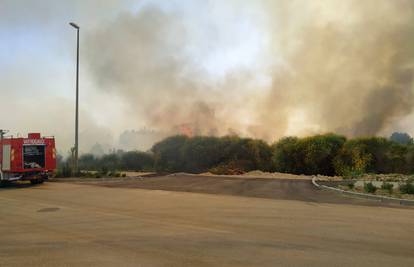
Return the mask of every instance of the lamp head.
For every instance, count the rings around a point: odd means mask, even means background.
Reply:
[[[81,28],[76,24],[72,22],[68,23],[73,27],[77,29]]]

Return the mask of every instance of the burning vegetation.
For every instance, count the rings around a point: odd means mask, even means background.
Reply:
[[[191,137],[180,135],[169,137],[155,144],[149,152],[129,151],[131,152],[118,151],[99,157],[88,154],[81,156],[79,165],[82,170],[97,171],[154,171],[162,173],[184,172],[199,173],[208,171],[217,174],[239,174],[253,170],[270,171],[298,174],[315,175],[319,174],[326,175],[358,176],[367,173],[397,173],[410,174],[414,173],[414,145],[411,138],[403,138],[393,135],[391,139],[376,137],[348,139],[344,136],[333,134],[326,134],[302,138],[294,137],[286,137],[271,145],[259,139],[242,138],[235,136],[217,137],[199,136]],[[61,162],[60,166],[68,166],[67,163]]]

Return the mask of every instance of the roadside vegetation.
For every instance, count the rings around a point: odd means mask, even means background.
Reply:
[[[92,154],[84,154],[79,157],[79,169],[82,170],[78,173],[74,173],[72,169],[73,164],[70,158],[65,160],[61,157],[58,157],[58,169],[55,176],[58,177],[71,177],[75,176],[96,178],[109,177],[123,177],[126,175],[121,171],[142,171],[144,172],[153,171],[154,159],[151,153],[136,151],[132,151],[126,152],[120,150],[98,157],[97,157]]]
[[[394,181],[390,182],[386,180],[378,181],[380,180],[349,180],[347,184],[342,184],[338,185],[339,188],[345,190],[349,191],[367,193],[372,194],[392,197],[406,199],[414,200],[414,186],[413,179],[408,177],[407,175],[407,179],[399,181]]]
[[[269,144],[261,140],[235,136],[215,137],[198,136],[190,137],[180,135],[169,137],[155,144],[149,152],[133,151],[126,152],[120,150],[98,157],[91,154],[83,154],[79,160],[79,169],[104,175],[121,171],[152,171],[164,173],[179,172],[188,172],[195,173],[210,172],[216,174],[239,174],[254,170],[259,170],[269,172],[280,172],[296,174],[333,176],[337,175],[349,178],[360,177],[366,173],[375,174],[387,174],[391,173],[404,174],[414,174],[414,147],[412,139],[408,134],[400,133],[394,133],[389,139],[381,137],[371,137],[348,139],[342,135],[330,134],[317,135],[303,138],[293,137],[286,137],[281,139],[273,144]],[[65,177],[73,175],[70,170],[70,160],[59,160],[59,174]]]

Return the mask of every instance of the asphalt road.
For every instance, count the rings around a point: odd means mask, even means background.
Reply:
[[[281,179],[242,177],[237,178],[233,177],[188,175],[180,175],[178,176],[170,176],[150,177],[139,179],[112,179],[108,181],[86,182],[88,184],[110,187],[125,188],[135,188],[184,192],[205,193],[214,194],[264,198],[286,200],[296,200],[308,202],[325,203],[362,205],[375,206],[395,206],[395,204],[388,203],[345,195],[341,195],[336,192],[318,189],[312,183],[310,179]]]
[[[218,194],[207,194],[126,188],[121,188],[69,183],[47,183],[42,185],[9,187],[0,189],[0,266],[414,266],[414,209],[405,208],[357,205],[342,203],[328,203],[311,198],[294,200],[275,198],[252,197]]]

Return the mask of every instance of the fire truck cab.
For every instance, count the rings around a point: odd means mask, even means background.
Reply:
[[[0,139],[0,178],[1,182],[24,180],[30,180],[32,184],[41,183],[51,175],[56,170],[56,153],[54,137],[41,137],[40,133],[30,133],[27,138],[17,137],[5,137]]]

